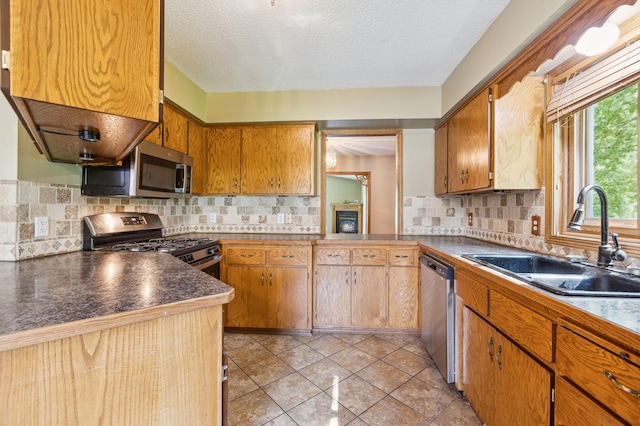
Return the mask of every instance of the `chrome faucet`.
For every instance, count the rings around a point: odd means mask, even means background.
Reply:
[[[577,198],[578,207],[574,212],[567,229],[580,231],[584,220],[585,214],[584,206],[586,194],[592,190],[596,192],[600,198],[601,220],[601,243],[598,249],[598,255],[597,266],[600,268],[605,268],[613,265],[613,261],[623,261],[627,259],[627,254],[621,249],[618,241],[617,234],[613,233],[611,235],[614,246],[609,246],[609,232],[608,201],[605,192],[601,186],[593,184],[583,187]]]

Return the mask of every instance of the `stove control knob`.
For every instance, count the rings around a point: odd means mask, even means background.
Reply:
[[[210,255],[218,254],[219,252],[219,248],[217,247],[212,247],[207,250],[207,253]]]

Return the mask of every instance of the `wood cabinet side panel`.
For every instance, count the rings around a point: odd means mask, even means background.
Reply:
[[[80,3],[73,0],[24,0],[11,2],[10,22],[11,80],[11,92],[14,96],[154,122],[159,120],[160,58],[160,2],[156,0],[135,1],[119,0],[115,1],[101,0]]]
[[[241,156],[242,128],[211,128],[207,129],[208,161],[208,193],[223,195],[239,194],[241,189]]]
[[[434,189],[435,195],[443,195],[447,193],[448,170],[448,125],[446,123],[435,131],[435,151],[434,158],[435,156],[434,175]]]
[[[168,424],[184,425],[202,422],[219,425],[221,421],[221,363],[222,341],[221,305],[152,320],[11,350],[0,353],[0,406],[3,413],[3,423],[12,424]]]
[[[542,76],[529,76],[513,86],[510,92],[494,102],[494,158],[495,174],[494,189],[539,189],[542,184],[542,154],[544,115],[544,85]]]

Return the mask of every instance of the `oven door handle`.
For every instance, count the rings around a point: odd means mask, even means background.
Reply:
[[[216,255],[215,255],[207,261],[202,263],[193,265],[194,266],[199,270],[203,270],[208,268],[222,261],[223,255],[218,254]]]

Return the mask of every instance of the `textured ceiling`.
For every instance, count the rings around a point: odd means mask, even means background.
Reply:
[[[334,150],[339,156],[394,156],[396,153],[396,136],[346,136],[342,137],[327,137],[327,151]]]
[[[508,0],[276,0],[272,7],[272,0],[165,0],[165,54],[167,59],[206,92],[231,92],[429,86],[441,85],[508,3]]]

